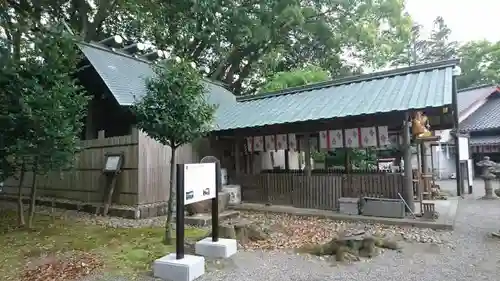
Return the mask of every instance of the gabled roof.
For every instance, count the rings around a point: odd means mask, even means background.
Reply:
[[[452,69],[458,64],[460,60],[449,60],[440,62],[357,76],[290,89],[283,91],[239,99],[237,104],[230,107],[222,107],[217,113],[216,119],[218,126],[218,130],[227,130],[306,121],[313,120],[323,120],[342,117],[364,115],[416,109],[435,108],[450,105],[452,101]]]
[[[480,107],[462,122],[460,124],[460,130],[464,132],[469,132],[489,130],[498,129],[500,128],[500,96],[498,93],[490,96],[485,104]]]
[[[457,94],[458,108],[459,114],[463,112],[469,108],[475,103],[480,100],[483,100],[493,93],[497,91],[497,86],[490,84],[488,85],[484,85],[460,89]]]
[[[132,105],[136,98],[141,98],[146,92],[145,79],[154,75],[151,63],[145,60],[137,58],[119,51],[114,51],[108,48],[92,43],[78,43],[79,46],[85,56],[95,69],[117,101],[121,106],[128,106]],[[206,83],[208,90],[208,101],[213,104],[236,103],[236,98],[232,93],[221,86],[208,81]]]

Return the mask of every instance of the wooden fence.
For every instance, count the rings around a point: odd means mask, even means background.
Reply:
[[[124,155],[122,170],[117,179],[113,203],[123,205],[133,205],[137,204],[138,160],[138,143],[137,134],[130,135],[81,141],[82,151],[75,155],[75,166],[73,169],[60,172],[52,172],[46,175],[36,177],[37,185],[37,198],[45,197],[90,203],[102,202],[104,197],[105,183],[105,179],[102,172],[106,153],[123,153]],[[17,179],[12,178],[5,181],[3,191],[1,194],[9,196],[17,196],[19,183]],[[26,172],[22,186],[22,192],[24,196],[28,196],[33,182],[33,174],[30,172]]]
[[[250,175],[241,175],[234,178],[234,183],[242,186],[242,199],[244,202],[263,203],[268,203],[278,205],[288,205],[300,208],[306,208],[330,210],[338,210],[338,199],[341,197],[358,197],[399,198],[398,193],[402,194],[403,186],[403,176],[398,173],[354,173],[350,174],[326,172],[315,172],[308,176],[302,173],[290,172],[286,173],[282,172],[265,172],[260,174]]]

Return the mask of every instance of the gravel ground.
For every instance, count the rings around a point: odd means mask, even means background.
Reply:
[[[498,217],[500,210],[500,201],[486,201],[478,200],[474,197],[469,197],[460,202],[455,228],[451,237],[454,247],[429,243],[406,244],[402,252],[386,251],[381,255],[372,259],[350,264],[336,264],[314,257],[277,251],[241,251],[229,260],[221,262],[211,261],[206,274],[196,281],[244,281],[267,280],[312,281],[338,280],[346,281],[350,280],[357,281],[381,280],[392,281],[426,281],[443,280],[466,281],[497,280],[500,272],[500,252],[498,248],[500,240],[488,237],[489,232],[500,230],[500,221]],[[84,281],[130,281],[121,277],[94,277]],[[139,281],[152,281],[154,278],[144,278]]]
[[[365,281],[374,280],[398,281],[471,280],[499,280],[498,275],[500,271],[500,252],[498,248],[500,240],[489,237],[489,232],[500,230],[500,221],[497,216],[500,212],[500,201],[491,201],[477,200],[478,196],[482,194],[482,185],[475,186],[475,194],[460,201],[456,220],[455,229],[452,233],[436,233],[426,230],[409,230],[417,236],[406,240],[411,241],[418,240],[423,234],[436,240],[425,243],[405,243],[402,252],[386,250],[379,256],[371,259],[349,264],[337,264],[321,258],[304,255],[299,255],[284,251],[263,251],[259,250],[241,251],[230,259],[223,261],[212,260],[208,262],[207,273],[197,281],[235,281],[278,280],[303,281],[347,280]],[[80,281],[132,281],[125,277],[113,277],[93,276]],[[123,221],[118,219],[110,223],[106,221],[98,221],[93,223],[122,226]],[[164,220],[155,219],[140,225],[156,224]],[[156,279],[149,277],[144,277],[138,281],[152,281]],[[131,222],[126,222],[130,228],[136,226]]]

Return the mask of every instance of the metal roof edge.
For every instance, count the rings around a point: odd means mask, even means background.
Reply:
[[[418,65],[371,73],[346,77],[318,83],[311,84],[303,86],[289,88],[282,90],[249,96],[237,97],[237,101],[241,102],[278,96],[298,93],[308,91],[316,90],[324,88],[333,87],[348,84],[364,82],[368,81],[409,74],[428,71],[455,66],[460,63],[460,59],[456,58],[453,59]]]
[[[500,87],[493,83],[489,83],[491,84],[485,84],[474,86],[469,87],[460,89],[456,92],[460,93],[463,92],[471,91],[484,88],[491,87],[496,87],[498,92],[499,88]]]
[[[151,61],[144,59],[132,56],[126,53],[122,52],[118,50],[114,51],[113,49],[102,46],[93,42],[88,42],[80,41],[76,43],[78,45],[82,45],[112,54],[118,55],[124,57],[138,61],[146,64],[153,65]],[[206,82],[216,86],[221,87],[230,92],[234,95],[223,82],[215,81],[209,78],[205,77],[201,78]],[[92,65],[92,62],[89,63]]]

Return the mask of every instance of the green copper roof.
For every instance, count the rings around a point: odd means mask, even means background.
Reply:
[[[325,120],[334,118],[419,109],[440,107],[452,104],[452,69],[458,64],[459,60],[445,61],[356,76],[272,93],[240,98],[237,103],[219,107],[216,115],[217,131],[236,129],[315,120]]]

